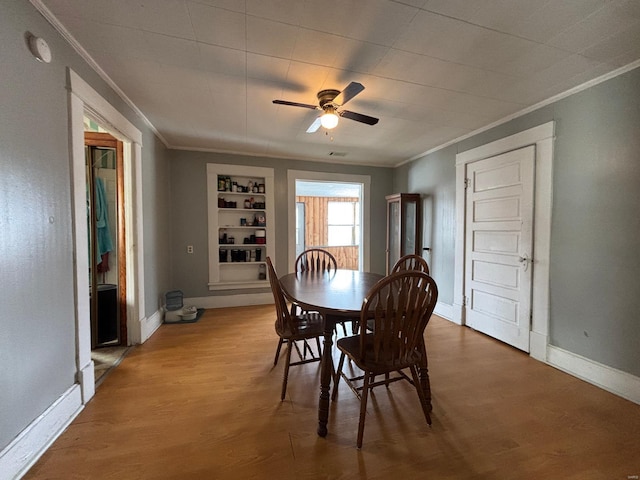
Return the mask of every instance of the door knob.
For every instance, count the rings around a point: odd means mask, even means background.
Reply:
[[[530,263],[534,260],[533,259],[528,257],[529,256],[525,253],[524,255],[519,257],[518,261],[521,263],[523,263],[525,273],[527,271],[529,264]]]

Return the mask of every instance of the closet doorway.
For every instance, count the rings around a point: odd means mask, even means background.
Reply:
[[[87,211],[88,229],[91,338],[91,349],[122,346],[127,347],[126,293],[126,276],[124,204],[123,143],[107,133],[93,132],[85,132],[85,157],[87,188]]]

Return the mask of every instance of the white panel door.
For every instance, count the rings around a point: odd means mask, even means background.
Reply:
[[[523,350],[528,352],[531,308],[534,171],[535,147],[529,146],[524,148],[472,163],[467,165],[465,264],[465,318],[468,326]]]

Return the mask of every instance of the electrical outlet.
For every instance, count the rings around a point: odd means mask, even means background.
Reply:
[[[193,246],[192,245],[188,245],[187,248],[187,253],[189,254],[193,254],[194,252]]]

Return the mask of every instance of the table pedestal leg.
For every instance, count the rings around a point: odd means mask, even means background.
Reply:
[[[327,426],[329,413],[329,404],[331,381],[333,373],[332,344],[333,333],[334,327],[333,322],[325,318],[325,325],[323,349],[321,365],[321,383],[318,412],[318,428],[317,432],[319,436],[324,437],[328,434]]]

